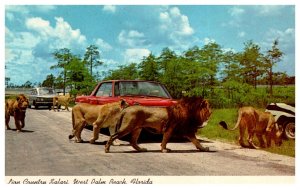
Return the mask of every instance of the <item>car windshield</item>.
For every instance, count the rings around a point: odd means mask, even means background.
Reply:
[[[54,94],[54,93],[53,89],[48,89],[42,88],[40,89],[39,90],[39,94],[42,95],[50,95]]]
[[[166,89],[161,84],[153,82],[143,81],[123,81],[119,82],[118,86],[115,91],[116,95],[127,96],[152,96],[166,98],[170,98],[170,96]]]

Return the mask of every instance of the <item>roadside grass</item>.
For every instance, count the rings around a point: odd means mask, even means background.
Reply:
[[[201,136],[203,136],[209,138],[209,139],[218,140],[222,142],[230,143],[239,145],[238,141],[239,135],[239,128],[234,131],[229,131],[222,128],[219,124],[219,122],[223,120],[224,121],[228,124],[229,128],[233,128],[234,127],[237,120],[238,113],[238,109],[214,109],[210,119],[207,126],[203,128],[200,132]],[[283,144],[279,147],[275,146],[274,142],[272,142],[272,144],[270,148],[261,149],[273,153],[295,157],[295,140],[283,140]],[[247,143],[247,133],[246,133],[244,141]],[[256,137],[255,138],[255,143],[258,143]]]

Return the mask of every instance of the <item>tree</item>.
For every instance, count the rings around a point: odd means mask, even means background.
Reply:
[[[278,47],[279,42],[277,38],[276,40],[274,40],[272,47],[272,49],[267,51],[266,59],[267,65],[267,66],[269,69],[269,74],[268,72],[269,77],[270,91],[270,96],[274,95],[273,94],[273,66],[280,61],[281,61],[281,57],[283,56],[283,53]]]
[[[244,51],[240,56],[239,60],[242,67],[241,74],[245,81],[246,82],[253,85],[256,89],[258,77],[263,75],[264,71],[264,67],[263,56],[260,52],[260,47],[256,44],[253,43],[253,41],[249,41],[245,43]]]
[[[32,88],[33,87],[32,82],[28,81],[27,81],[21,86],[24,88]]]
[[[157,59],[157,63],[159,64],[159,68],[160,72],[161,73],[165,72],[167,65],[167,63],[171,61],[172,60],[177,58],[177,56],[174,51],[173,51],[168,48],[164,48],[162,51],[162,52],[158,58]]]
[[[69,64],[71,60],[73,55],[71,53],[70,49],[64,48],[63,49],[57,50],[53,53],[54,58],[57,59],[58,63],[59,64],[50,67],[50,69],[62,68],[63,70],[60,74],[62,75],[63,81],[63,93],[65,96],[66,80],[67,74],[67,70],[66,68],[68,64]]]
[[[128,80],[133,80],[139,78],[138,72],[137,69],[137,64],[135,63],[131,63],[130,65],[126,66],[118,66],[120,67],[116,70],[110,70],[110,74],[103,79],[106,80],[111,80],[115,79],[115,80],[119,79]]]
[[[88,66],[90,71],[90,75],[93,76],[93,69],[94,67],[102,65],[102,62],[98,59],[100,59],[100,54],[97,46],[93,45],[89,45],[91,46],[88,46],[86,52],[84,56],[84,61]]]
[[[208,84],[212,87],[215,83],[216,81],[216,77],[218,70],[219,63],[223,62],[222,61],[222,53],[221,46],[215,42],[211,42],[207,44],[200,50],[200,58],[199,56],[200,65],[201,67],[206,68],[210,70],[210,84]]]
[[[55,77],[54,78],[53,74],[49,74],[51,75],[47,75],[46,79],[42,82],[42,86],[44,87],[48,87],[53,88],[54,87]]]
[[[148,80],[157,81],[158,79],[158,74],[159,76],[158,70],[158,66],[157,61],[154,55],[152,53],[148,56],[143,58],[142,62],[139,64],[140,74],[141,79]]]
[[[223,63],[223,69],[220,74],[224,75],[223,76],[223,82],[230,81],[234,81],[241,82],[240,79],[240,72],[241,70],[240,65],[238,60],[239,54],[232,51],[228,51],[223,54],[223,60],[222,65]]]

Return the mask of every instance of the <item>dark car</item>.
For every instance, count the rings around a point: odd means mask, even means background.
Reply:
[[[295,105],[293,105],[282,103],[271,103],[266,107],[266,111],[271,113],[274,116],[277,123],[279,125],[283,127],[285,137],[289,139],[295,139]]]
[[[36,109],[41,106],[45,106],[49,108],[53,105],[53,97],[56,95],[53,89],[49,88],[46,88],[40,87],[38,88],[34,88],[30,91],[29,98],[29,106],[27,107],[31,108],[31,106],[34,106]]]
[[[152,81],[132,80],[112,80],[110,81],[106,81],[100,82],[89,96],[77,96],[75,102],[78,103],[86,103],[98,105],[101,105],[118,101],[123,98],[125,101],[131,105],[153,106],[160,107],[167,107],[175,104],[177,101],[173,100],[166,88],[161,84],[157,82]]]

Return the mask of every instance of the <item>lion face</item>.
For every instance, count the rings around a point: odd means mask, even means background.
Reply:
[[[276,123],[274,123],[275,127],[273,129],[272,134],[274,135],[272,135],[275,142],[276,147],[277,146],[281,146],[282,142],[282,140],[283,128]]]
[[[202,128],[207,125],[209,119],[212,113],[211,109],[207,100],[204,100],[199,110],[199,119],[203,122],[201,126],[200,127]]]
[[[23,95],[19,95],[17,98],[17,101],[18,107],[20,110],[25,112],[27,108],[29,103],[27,98]]]

